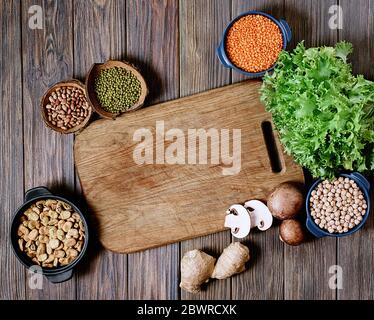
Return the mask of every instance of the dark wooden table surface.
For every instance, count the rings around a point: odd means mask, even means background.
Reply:
[[[150,87],[151,94],[147,104],[173,99],[243,80],[241,76],[222,67],[215,55],[215,48],[226,25],[233,17],[248,9],[263,10],[288,21],[293,31],[291,47],[304,38],[307,46],[335,44],[341,38],[354,43],[355,52],[351,59],[354,72],[363,74],[369,79],[374,80],[374,0],[179,0],[98,0],[94,1],[78,0],[0,0],[1,51],[0,110],[0,299],[374,299],[374,293],[374,220],[372,214],[363,231],[342,239],[329,238],[312,241],[297,248],[285,246],[278,240],[276,227],[264,233],[251,234],[246,243],[250,245],[252,258],[248,271],[227,280],[215,281],[200,295],[191,295],[179,290],[180,258],[188,249],[200,248],[217,255],[231,242],[230,232],[225,232],[134,254],[120,255],[105,251],[96,243],[92,246],[87,261],[80,267],[72,280],[58,285],[44,281],[42,290],[31,290],[28,284],[29,275],[12,254],[9,239],[9,226],[14,209],[22,203],[25,190],[44,184],[58,193],[79,194],[80,190],[74,167],[73,154],[73,135],[63,136],[46,129],[41,120],[38,106],[40,98],[46,89],[55,82],[70,78],[84,79],[86,73],[94,62],[102,62],[110,58],[130,61],[140,67]],[[29,7],[38,4],[43,8],[43,30],[29,28]],[[343,273],[343,289],[329,289],[330,266],[341,265]],[[343,13],[342,29],[330,29],[328,22],[331,16],[328,8],[339,3]]]

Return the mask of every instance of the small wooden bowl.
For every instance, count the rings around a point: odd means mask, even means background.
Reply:
[[[71,80],[59,82],[50,87],[47,91],[43,96],[41,100],[40,106],[42,117],[46,125],[53,130],[64,134],[68,134],[73,133],[79,131],[85,127],[88,123],[92,115],[93,111],[92,106],[87,98],[86,90],[83,84],[79,80],[73,79]],[[55,90],[61,87],[75,87],[81,89],[85,95],[89,106],[88,110],[88,114],[82,123],[72,128],[65,130],[53,125],[48,119],[47,108],[46,110],[46,105],[50,103],[49,98],[51,94]]]
[[[93,107],[95,111],[103,117],[108,118],[114,119],[120,114],[136,110],[142,107],[144,103],[146,97],[148,93],[148,89],[145,81],[143,77],[136,68],[129,64],[121,61],[110,60],[104,63],[97,63],[93,64],[87,76],[86,81],[86,86],[87,96],[90,103]],[[120,113],[111,113],[104,110],[101,106],[97,98],[95,90],[95,80],[101,71],[107,69],[114,68],[112,67],[117,67],[124,68],[132,72],[137,78],[140,82],[141,86],[141,94],[138,101],[131,107],[127,110]]]

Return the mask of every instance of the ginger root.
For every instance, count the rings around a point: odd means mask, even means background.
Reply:
[[[194,250],[186,252],[181,261],[181,280],[180,287],[185,290],[192,293],[198,293],[201,289],[202,284],[209,281],[209,278],[225,279],[233,275],[245,271],[245,263],[250,260],[249,248],[239,242],[234,242],[224,249],[215,266],[216,259],[200,250]]]
[[[219,258],[214,269],[213,273],[211,277],[218,279],[225,279],[235,274],[245,271],[245,264],[250,258],[249,252],[249,248],[239,242],[235,242],[230,244],[227,248],[225,248],[223,252]]]
[[[195,250],[190,251],[186,252],[181,261],[181,280],[180,287],[185,290],[192,293],[196,293],[200,291],[200,288],[203,283],[208,282],[211,275],[213,271],[216,259],[209,255],[199,250]]]

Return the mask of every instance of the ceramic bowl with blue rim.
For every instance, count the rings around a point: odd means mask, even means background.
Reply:
[[[226,40],[227,34],[230,29],[234,23],[240,19],[245,16],[252,15],[261,15],[268,18],[278,26],[280,30],[282,35],[283,45],[282,49],[285,50],[288,44],[292,38],[292,32],[290,27],[286,21],[282,19],[277,19],[271,15],[260,11],[249,11],[241,14],[235,18],[229,23],[224,31],[219,45],[216,50],[216,53],[220,61],[224,67],[229,68],[233,70],[250,78],[257,78],[262,77],[265,73],[270,71],[274,69],[275,65],[266,70],[259,72],[254,73],[243,70],[233,64],[228,57],[226,53]]]

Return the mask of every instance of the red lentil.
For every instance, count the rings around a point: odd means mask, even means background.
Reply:
[[[247,15],[235,22],[229,30],[226,37],[226,52],[228,57],[233,64],[239,68],[248,72],[258,72],[266,70],[274,65],[282,49],[283,43],[282,35],[278,26],[268,18],[261,15]]]

